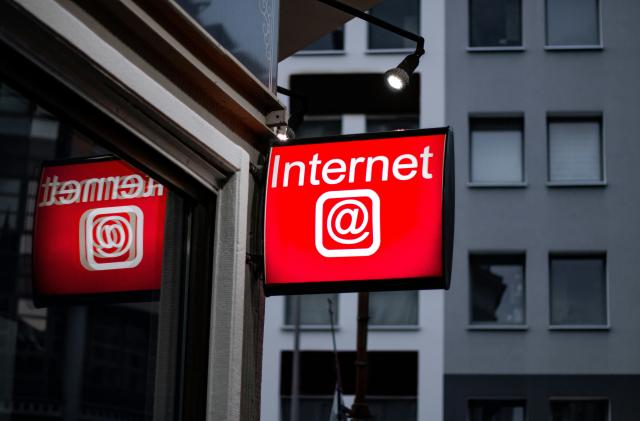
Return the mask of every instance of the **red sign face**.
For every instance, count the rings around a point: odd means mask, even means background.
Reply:
[[[445,275],[443,224],[445,159],[447,144],[447,129],[436,129],[423,131],[400,132],[374,139],[345,137],[343,141],[276,146],[271,149],[267,184],[264,240],[266,289],[268,294],[304,292],[347,291],[370,289],[443,288]]]
[[[151,291],[160,290],[167,191],[163,186],[140,171],[118,159],[106,159],[43,166],[36,205],[33,247],[33,276],[36,301],[82,295]]]

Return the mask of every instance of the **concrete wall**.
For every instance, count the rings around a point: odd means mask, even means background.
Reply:
[[[450,374],[490,374],[508,373],[531,374],[640,374],[640,307],[636,304],[640,293],[640,262],[637,241],[640,236],[640,189],[637,184],[640,174],[637,161],[640,157],[640,44],[640,3],[632,0],[614,2],[602,0],[603,49],[584,51],[545,51],[544,1],[522,1],[524,50],[516,52],[468,52],[468,0],[447,1],[446,20],[446,121],[453,126],[456,137],[456,171],[457,181],[455,247],[452,286],[446,297],[445,373]],[[607,259],[609,329],[598,331],[553,331],[549,329],[549,251],[606,251]],[[469,331],[469,251],[526,251],[526,328],[518,331]],[[553,112],[602,112],[606,187],[547,187],[547,154],[546,115]],[[469,115],[475,113],[514,113],[523,114],[526,184],[523,188],[471,188],[466,185],[469,179]]]

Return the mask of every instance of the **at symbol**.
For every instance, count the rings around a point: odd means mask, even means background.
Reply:
[[[330,237],[338,243],[346,245],[356,244],[361,242],[367,238],[370,233],[364,231],[367,225],[369,217],[368,210],[361,201],[350,199],[345,199],[335,204],[328,213],[327,220],[327,231]],[[348,226],[344,229],[342,223],[343,219],[347,214],[351,217]],[[348,234],[353,235],[361,234],[358,237],[350,239],[340,237]],[[359,211],[362,211],[362,221],[358,226],[358,219]],[[337,213],[334,219],[334,215],[340,208],[344,208]],[[336,235],[336,230],[341,236]],[[346,207],[350,205],[356,207]]]
[[[97,244],[95,244],[95,252],[98,257],[105,258],[114,258],[122,256],[130,250],[132,241],[131,227],[129,221],[121,216],[106,216],[100,220],[95,229],[95,233]]]

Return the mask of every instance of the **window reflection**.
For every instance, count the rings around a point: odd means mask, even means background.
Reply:
[[[158,302],[102,305],[35,308],[31,296],[31,257],[35,202],[41,163],[47,160],[104,155],[107,151],[0,80],[0,419],[23,420],[147,420],[153,417],[158,316],[160,306]],[[172,247],[173,252],[179,252],[178,247]]]

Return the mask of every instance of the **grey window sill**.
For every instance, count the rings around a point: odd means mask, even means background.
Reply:
[[[301,331],[306,331],[327,332],[331,331],[331,325],[301,325],[300,328]],[[296,328],[292,325],[282,325],[282,331],[293,332]],[[336,331],[340,330],[339,326],[333,326]]]
[[[525,46],[508,46],[504,47],[497,46],[493,47],[466,47],[467,52],[474,53],[484,53],[505,52],[505,53],[512,52],[525,52]]]
[[[598,187],[598,188],[607,186],[607,181],[585,181],[583,182],[579,181],[575,181],[571,182],[565,181],[561,182],[557,181],[549,181],[546,183],[547,187],[554,188],[559,187],[557,188],[576,187]]]
[[[492,183],[472,182],[468,182],[467,185],[468,188],[525,188],[529,185],[527,182],[507,183]]]
[[[603,45],[547,45],[543,48],[547,51],[599,51],[604,49]]]
[[[398,331],[415,332],[420,330],[420,325],[369,325],[369,331]]]
[[[413,48],[388,48],[372,49],[370,48],[365,51],[365,54],[379,55],[382,54],[408,54],[413,52],[416,50]]]
[[[551,325],[547,328],[551,331],[609,331],[611,328],[611,326],[607,324],[608,325]]]
[[[467,326],[467,330],[472,331],[527,331],[529,328],[529,326],[525,324],[517,325],[497,324],[495,325],[484,324],[471,324]]]
[[[297,52],[293,55],[294,57],[303,56],[337,56],[346,55],[345,50],[302,50]]]

